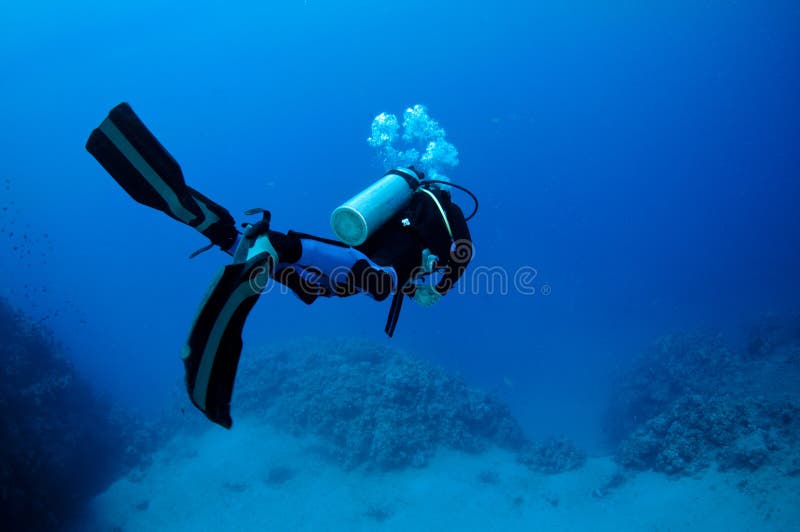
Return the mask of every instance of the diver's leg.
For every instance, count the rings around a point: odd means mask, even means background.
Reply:
[[[392,294],[397,285],[397,274],[392,267],[380,266],[358,250],[337,242],[301,233],[290,231],[286,234],[268,229],[256,224],[245,232],[245,237],[256,233],[266,235],[275,250],[277,262],[274,279],[278,282],[288,287],[302,300],[307,303],[313,302],[317,297],[334,295],[345,296],[363,292],[380,302]]]
[[[361,252],[351,247],[333,244],[319,239],[301,237],[301,254],[297,263],[307,268],[312,268],[326,279],[334,293],[341,291],[347,292],[353,289],[362,292],[379,301],[383,300],[393,293],[397,284],[397,274],[392,267],[378,265]]]

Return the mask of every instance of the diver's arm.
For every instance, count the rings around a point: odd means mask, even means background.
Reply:
[[[447,214],[450,224],[453,236],[454,245],[450,251],[450,255],[446,263],[444,276],[436,285],[436,291],[443,295],[452,288],[464,273],[473,255],[473,244],[470,232],[466,221],[462,211],[456,204],[452,203],[447,207]]]

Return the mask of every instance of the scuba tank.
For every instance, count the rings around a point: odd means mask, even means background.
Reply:
[[[421,184],[424,174],[411,167],[409,168],[397,168],[389,171],[380,179],[338,207],[332,212],[330,221],[333,231],[341,241],[351,246],[357,246],[363,244],[367,238],[383,225],[403,207],[411,198],[414,192]]]

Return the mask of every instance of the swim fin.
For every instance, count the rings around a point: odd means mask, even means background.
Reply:
[[[174,219],[192,227],[210,239],[213,244],[227,251],[235,244],[238,235],[233,218],[227,210],[192,188],[186,185],[180,166],[138,117],[127,103],[121,103],[112,109],[106,119],[91,133],[85,147],[129,195],[138,202],[163,212]]]
[[[234,255],[234,263],[221,269],[212,283],[202,301],[183,351],[187,389],[192,403],[212,421],[226,428],[231,428],[230,406],[234,383],[242,348],[242,332],[247,317],[263,291],[273,271],[277,255],[269,240],[268,234],[269,212],[264,213],[266,231],[262,234],[256,234],[251,238],[247,232]]]

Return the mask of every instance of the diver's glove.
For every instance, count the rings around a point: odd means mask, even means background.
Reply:
[[[414,301],[424,307],[430,307],[437,303],[443,296],[433,286],[423,285],[418,285],[415,289],[413,297]]]
[[[425,248],[422,252],[422,256],[421,269],[422,274],[429,274],[438,268],[439,257],[431,252],[429,248]]]

